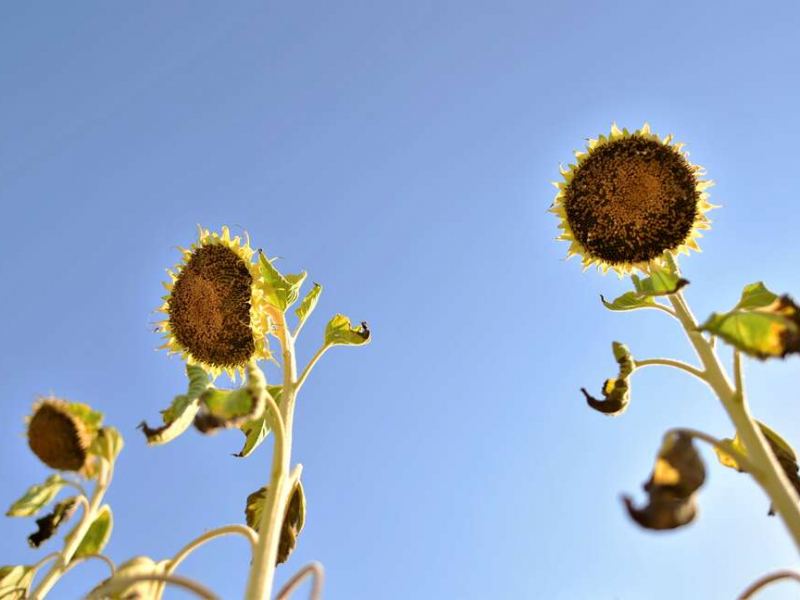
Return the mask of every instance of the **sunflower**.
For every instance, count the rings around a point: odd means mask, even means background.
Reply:
[[[650,266],[660,265],[665,252],[689,254],[689,249],[700,251],[696,239],[702,236],[699,230],[710,229],[710,222],[705,213],[716,206],[709,203],[707,190],[714,182],[700,179],[705,173],[704,168],[690,163],[681,143],[673,143],[672,134],[663,139],[651,132],[648,124],[632,133],[613,124],[610,135],[589,140],[586,151],[574,153],[578,161],[567,169],[560,168],[564,181],[555,184],[559,191],[550,210],[561,218],[559,227],[564,232],[556,239],[570,242],[567,258],[580,254],[585,269],[594,264],[604,273],[613,268],[621,276],[636,269],[648,273]]]
[[[53,469],[78,472],[87,465],[88,451],[95,434],[71,408],[69,402],[53,397],[42,399],[34,405],[33,413],[28,422],[27,435],[30,448],[42,462]]]
[[[254,252],[250,247],[248,236],[242,244],[239,237],[231,238],[228,227],[223,227],[221,235],[199,227],[199,240],[188,249],[180,249],[183,254],[182,261],[172,270],[167,270],[171,281],[164,284],[169,294],[163,298],[165,302],[158,310],[168,316],[158,324],[158,330],[165,334],[166,343],[159,348],[180,354],[190,364],[198,365],[215,377],[224,371],[233,378],[237,372],[243,374],[245,366],[253,359],[260,359],[269,357],[264,332],[266,321],[260,271],[252,261]]]

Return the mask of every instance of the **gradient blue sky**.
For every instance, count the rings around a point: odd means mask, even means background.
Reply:
[[[2,358],[0,444],[0,504],[6,505],[49,473],[25,447],[23,418],[38,394],[54,393],[101,409],[127,440],[109,496],[117,521],[107,553],[119,562],[139,553],[165,559],[205,529],[242,520],[245,496],[265,483],[269,462],[268,445],[247,459],[232,458],[243,438],[237,431],[206,438],[192,431],[165,447],[147,448],[136,424],[157,415],[185,385],[180,361],[157,351],[152,325],[166,269],[195,235],[195,224],[239,226],[288,270],[306,269],[326,290],[298,345],[302,363],[315,352],[327,317],[338,311],[369,323],[375,338],[368,348],[339,348],[325,357],[302,394],[297,412],[294,457],[303,463],[309,515],[295,554],[279,571],[279,582],[312,558],[326,564],[328,600],[542,598],[554,600],[729,599],[766,570],[797,565],[796,552],[777,519],[766,518],[767,500],[746,477],[718,466],[711,452],[700,521],[677,533],[649,534],[634,527],[623,513],[619,494],[636,491],[648,475],[664,429],[688,425],[725,437],[732,428],[709,391],[681,374],[650,369],[635,375],[632,404],[624,416],[612,420],[587,409],[578,389],[598,387],[614,370],[610,341],[624,340],[639,358],[662,355],[694,360],[681,331],[661,313],[607,313],[597,297],[625,291],[627,283],[564,263],[554,217],[546,213],[559,167],[586,138],[607,131],[612,121],[633,129],[646,120],[660,133],[675,133],[714,180],[714,229],[703,238],[703,253],[683,262],[689,300],[700,317],[733,304],[744,284],[761,279],[777,291],[799,292],[800,140],[800,8],[795,2],[399,2],[342,0],[338,2],[5,2],[0,5],[0,251]],[[800,360],[747,366],[754,413],[800,445]],[[181,567],[227,599],[241,597],[249,564],[243,541],[228,538],[202,549]],[[5,518],[0,525],[0,564],[28,563],[43,555],[26,547],[33,520]],[[105,574],[99,565],[85,565],[66,576],[52,597],[75,599]],[[787,598],[798,589],[783,583],[761,597]]]

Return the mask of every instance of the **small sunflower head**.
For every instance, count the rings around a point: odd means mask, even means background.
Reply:
[[[681,143],[673,143],[671,135],[662,139],[646,125],[632,133],[613,125],[610,135],[589,140],[586,151],[574,153],[578,162],[560,170],[564,180],[555,184],[559,191],[550,210],[561,218],[559,228],[564,231],[557,239],[570,242],[567,258],[580,254],[584,268],[595,265],[604,273],[611,267],[621,275],[638,269],[646,273],[651,265],[660,265],[665,253],[675,254],[693,249],[699,251],[696,238],[702,237],[699,230],[711,228],[705,213],[712,208],[705,190],[714,183],[699,179],[704,173],[703,167],[690,163]]]
[[[239,237],[231,238],[228,227],[223,227],[221,235],[199,227],[199,240],[187,250],[183,250],[183,259],[173,270],[167,270],[171,280],[165,286],[168,292],[160,309],[167,317],[158,324],[160,332],[165,334],[166,342],[162,347],[173,353],[180,353],[188,363],[200,366],[215,377],[225,371],[231,376],[244,371],[244,367],[253,359],[266,358],[264,302],[258,267],[252,261],[254,252],[249,245],[249,237],[242,244]]]
[[[39,401],[34,407],[33,415],[29,419],[27,433],[30,448],[40,460],[53,469],[79,472],[86,466],[89,456],[89,449],[94,436],[81,418],[70,410],[70,404],[53,396]]]

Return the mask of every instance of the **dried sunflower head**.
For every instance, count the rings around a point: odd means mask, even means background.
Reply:
[[[681,143],[673,143],[671,135],[662,139],[646,125],[632,133],[613,125],[609,136],[590,139],[585,152],[574,152],[578,162],[560,170],[564,180],[555,184],[559,191],[550,210],[560,217],[559,228],[564,231],[557,239],[570,242],[568,257],[580,254],[584,268],[595,265],[604,273],[611,267],[621,275],[637,269],[647,272],[651,265],[660,265],[665,252],[676,254],[691,249],[699,251],[696,239],[702,237],[699,230],[711,228],[705,213],[712,208],[706,191],[714,182],[699,179],[705,173],[702,167],[690,163]]]
[[[159,323],[159,331],[165,334],[166,342],[162,347],[173,353],[180,353],[187,363],[200,366],[215,377],[224,371],[233,377],[237,372],[242,374],[249,361],[268,357],[265,336],[266,321],[260,271],[252,261],[254,252],[250,247],[248,238],[242,243],[239,237],[231,238],[228,227],[223,227],[221,235],[199,227],[199,240],[187,250],[182,249],[183,259],[173,270],[167,270],[171,281],[165,284],[168,294],[159,310],[168,317]]]
[[[69,402],[53,397],[40,399],[34,407],[34,411],[28,422],[27,435],[30,448],[40,460],[53,469],[79,472],[86,466],[89,456],[89,448],[94,438],[94,432],[89,429],[82,419],[71,410]]]

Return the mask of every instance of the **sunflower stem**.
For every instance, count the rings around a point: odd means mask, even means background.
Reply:
[[[281,345],[283,357],[283,386],[281,394],[281,403],[276,419],[275,436],[271,475],[258,533],[259,537],[251,566],[246,595],[247,600],[268,600],[272,594],[277,555],[282,525],[290,490],[290,468],[293,416],[297,385],[296,374],[297,370],[294,348],[294,339],[289,331],[284,314],[277,310],[271,310],[270,314],[276,326],[275,334]]]
[[[663,366],[672,367],[686,372],[703,381],[706,381],[706,376],[703,371],[680,361],[670,359],[658,358],[653,359],[639,360],[634,360],[634,366],[637,368],[648,366]]]
[[[669,297],[677,316],[705,369],[705,380],[718,397],[726,411],[746,449],[749,461],[755,466],[756,471],[751,474],[756,481],[770,498],[776,511],[789,531],[798,550],[800,550],[800,499],[774,455],[763,433],[749,411],[744,390],[733,387],[714,349],[706,338],[698,330],[698,325],[680,291]],[[741,367],[736,368],[737,384],[741,385]]]

